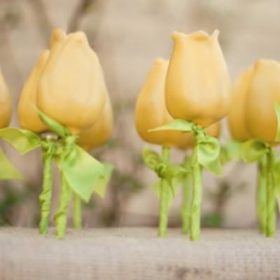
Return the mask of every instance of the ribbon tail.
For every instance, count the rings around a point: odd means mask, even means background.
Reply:
[[[103,172],[102,176],[99,176],[95,183],[94,190],[99,196],[103,198],[105,194],[107,186],[110,180],[112,174],[113,168],[114,167],[110,164],[107,163],[103,164]]]
[[[106,187],[111,175],[112,170],[112,166],[108,164],[103,164],[95,159],[85,151],[76,145],[75,145],[68,156],[58,161],[59,167],[68,183],[71,190],[81,198],[84,202],[88,202],[92,195],[94,191],[101,196],[104,196],[105,191]]]
[[[221,175],[222,171],[222,167],[220,158],[221,152],[221,146],[218,140],[215,138],[208,135],[203,135],[197,137],[196,152],[197,156],[196,157],[198,163],[216,175]]]
[[[19,179],[17,180],[22,179],[22,176],[11,163],[6,156],[2,150],[0,150],[0,180]]]
[[[15,128],[4,128],[0,129],[0,138],[4,140],[13,146],[20,154],[24,154],[28,152],[37,148],[41,147],[42,141],[41,143],[41,138],[36,134],[28,130]]]

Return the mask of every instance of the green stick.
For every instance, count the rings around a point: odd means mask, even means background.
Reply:
[[[191,199],[191,177],[187,174],[183,183],[183,197],[182,214],[181,212],[182,218],[182,232],[183,234],[187,234],[189,231],[190,223]]]
[[[267,222],[267,206],[266,208],[267,201],[266,178],[266,164],[265,159],[263,159],[258,162],[258,176],[257,197],[257,215],[259,223],[259,227],[260,231],[262,234],[266,234]]]
[[[41,220],[40,218],[39,230],[40,234],[46,234],[48,231],[49,218],[51,209],[52,187],[52,169],[51,171],[52,163],[52,155],[46,152],[44,152],[43,157],[43,176],[42,191],[39,197],[40,206]]]
[[[274,193],[274,183],[273,172],[274,156],[272,152],[269,152],[267,158],[267,186],[266,184],[267,190],[267,225],[266,236],[268,237],[272,237],[275,235],[276,227],[276,203]]]
[[[194,158],[193,165],[192,182],[193,180],[192,197],[191,212],[190,233],[190,239],[192,240],[196,240],[200,238],[200,218],[201,206],[202,196],[201,175],[201,167],[197,160],[197,148],[195,148],[193,154]]]
[[[159,230],[158,235],[162,237],[166,236],[167,232],[168,218],[168,207],[170,191],[168,190],[169,186],[165,179],[161,178],[160,193],[160,213]],[[170,148],[164,147],[162,147],[162,159],[164,163],[168,163],[169,162],[170,154]]]
[[[56,232],[57,238],[61,239],[62,238],[64,237],[67,223],[67,212],[69,205],[71,195],[71,191],[66,180],[62,174],[61,175],[61,190],[59,200],[59,207],[57,212],[55,215]]]
[[[81,212],[82,205],[80,197],[76,194],[74,194],[73,202],[73,224],[75,229],[81,229],[82,225],[81,220]]]

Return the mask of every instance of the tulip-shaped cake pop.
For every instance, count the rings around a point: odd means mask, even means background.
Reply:
[[[277,189],[278,174],[279,164],[274,147],[279,141],[279,125],[280,87],[280,63],[272,60],[260,59],[254,65],[241,75],[236,84],[233,98],[238,106],[236,111],[232,108],[229,118],[229,126],[233,136],[239,140],[248,140],[241,145],[241,155],[245,161],[255,161],[258,163],[259,173],[257,193],[257,215],[259,220],[261,232],[267,236],[274,236],[276,229],[276,200],[279,199]]]
[[[101,113],[105,102],[106,88],[101,67],[98,58],[89,45],[85,34],[81,32],[77,32],[69,35],[61,40],[55,41],[50,51],[49,57],[43,70],[38,84],[37,101],[37,107],[49,116],[69,129],[73,134],[77,133],[81,130],[92,126]]]
[[[170,162],[170,147],[181,147],[185,146],[192,141],[192,135],[185,133],[173,131],[149,131],[152,129],[166,124],[173,120],[166,108],[164,92],[165,88],[165,80],[168,67],[168,61],[161,59],[157,59],[153,64],[150,71],[147,76],[138,97],[135,109],[135,124],[138,133],[143,140],[149,143],[162,146],[161,164],[167,166]],[[160,237],[166,235],[168,219],[168,208],[171,194],[170,189],[170,185],[167,180],[173,179],[166,177],[154,168],[161,180],[160,185],[160,210],[159,233]]]
[[[18,116],[21,129],[14,128],[1,132],[1,136],[17,148],[22,154],[39,147],[43,150],[44,175],[41,194],[39,198],[41,207],[40,233],[45,234],[48,229],[52,192],[52,161],[56,162],[59,168],[61,176],[61,189],[57,211],[54,218],[58,237],[64,237],[67,221],[67,212],[72,194],[88,203],[93,192],[103,195],[112,170],[93,158],[83,149],[77,143],[80,134],[96,124],[105,108],[105,104],[108,94],[102,69],[97,56],[90,47],[85,34],[81,32],[72,33],[67,36],[61,29],[55,29],[51,36],[49,50],[43,51],[25,83],[18,103]],[[102,140],[98,138],[97,142]]]
[[[205,129],[211,125],[218,122],[227,115],[230,103],[230,79],[226,64],[218,40],[218,33],[216,30],[211,36],[202,31],[199,31],[188,35],[178,32],[173,32],[174,46],[170,58],[169,66],[167,71],[165,87],[165,96],[167,109],[171,116],[175,119],[168,124],[154,129],[154,131],[173,130],[173,131],[190,132],[195,136],[195,141],[192,156],[192,167],[193,185],[190,230],[190,238],[193,240],[198,239],[200,235],[200,208],[202,196],[201,179],[201,170],[203,166],[215,173],[220,173],[220,142],[215,138],[210,136]]]

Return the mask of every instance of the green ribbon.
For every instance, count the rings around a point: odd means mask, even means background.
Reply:
[[[207,134],[205,130],[199,126],[191,122],[179,119],[176,119],[165,125],[149,130],[150,132],[157,131],[165,131],[163,130],[172,131],[177,131],[189,133],[193,133],[196,139],[196,152],[197,154],[195,160],[203,167],[217,175],[220,175],[222,172],[222,166],[220,160],[221,147],[220,143],[218,139]]]
[[[112,172],[112,166],[108,164],[104,164],[98,161],[76,144],[76,136],[71,134],[69,130],[42,112],[38,112],[40,117],[53,131],[59,135],[61,140],[57,152],[56,161],[62,174],[69,185],[70,189],[82,199],[83,201],[88,202],[93,192],[95,192],[102,197],[104,196],[107,184]]]
[[[187,171],[186,168],[181,165],[177,165],[173,164],[168,160],[163,160],[162,156],[156,152],[148,148],[143,149],[142,157],[145,164],[148,168],[155,172],[160,180],[154,184],[153,189],[158,196],[160,196],[161,189],[160,184],[161,186],[161,180],[165,180],[168,187],[168,192],[170,192],[170,195],[168,195],[169,200],[167,201],[169,206],[173,197],[175,197],[176,193],[178,189],[178,181],[182,181]]]
[[[186,171],[185,168],[180,165],[175,165],[170,162],[170,149],[166,147],[162,147],[162,155],[160,155],[156,152],[147,148],[144,148],[142,155],[145,165],[157,174],[159,181],[154,184],[154,190],[158,195],[160,199],[160,211],[159,232],[159,236],[165,236],[167,232],[168,216],[168,210],[170,206],[172,199],[175,195],[177,191],[178,187],[178,182],[184,175]]]
[[[23,155],[37,148],[41,147],[42,143],[42,141],[40,137],[36,134],[28,130],[16,128],[3,128],[1,129],[0,130],[0,138],[1,138],[10,144],[22,155]]]
[[[200,212],[202,195],[201,180],[201,176],[202,168],[204,168],[219,176],[222,172],[222,166],[220,158],[221,150],[221,146],[219,140],[207,134],[205,130],[199,126],[191,122],[179,119],[176,119],[167,124],[150,130],[150,132],[157,131],[177,131],[191,133],[194,135],[196,140],[194,150],[191,159],[191,170],[193,186],[191,193],[192,193],[191,205],[189,208],[188,202],[189,196],[185,194],[186,198],[184,210],[182,211],[190,211],[190,239],[195,240],[199,239],[200,235]],[[187,232],[188,223],[187,221],[189,212],[182,214],[183,220],[183,231]]]
[[[22,174],[17,170],[7,157],[4,152],[0,149],[0,180],[22,180],[23,178]],[[24,143],[23,144],[24,146]]]
[[[66,215],[65,208],[69,203],[69,191],[80,198],[83,202],[88,202],[94,192],[103,197],[113,169],[111,165],[102,163],[98,161],[75,143],[77,137],[72,135],[68,129],[41,112],[38,113],[43,122],[49,126],[50,130],[59,136],[55,141],[45,137],[40,137],[39,135],[25,129],[13,128],[6,128],[0,129],[0,137],[12,145],[21,155],[37,148],[43,149],[44,174],[43,183],[43,189],[40,196],[41,212],[40,233],[46,233],[48,224],[46,221],[50,211],[51,187],[52,176],[50,175],[51,163],[54,160],[57,164],[61,173],[62,183],[62,188],[59,203],[59,209],[55,217],[57,231],[57,235],[60,239],[64,236],[66,225]]]
[[[22,178],[22,176],[12,164],[1,149],[0,150],[0,171],[1,169],[0,176],[0,180],[8,180],[12,179],[17,180],[21,180]]]

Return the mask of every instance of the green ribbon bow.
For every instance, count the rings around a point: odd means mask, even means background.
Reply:
[[[169,188],[168,189],[169,194],[168,197],[169,198],[168,205],[170,205],[173,197],[175,197],[178,187],[178,181],[180,181],[184,178],[187,171],[184,167],[180,165],[176,165],[169,162],[165,162],[161,156],[156,152],[147,148],[143,149],[142,157],[146,166],[150,169],[155,172],[160,180],[154,184],[154,188],[153,188],[157,195],[160,195],[160,189],[161,181],[164,180]]]
[[[160,199],[160,211],[159,232],[159,236],[165,236],[167,232],[168,216],[168,210],[173,197],[174,197],[177,190],[178,185],[177,181],[186,171],[182,166],[178,165],[174,165],[170,163],[170,148],[162,147],[162,153],[161,157],[158,153],[147,148],[144,149],[142,154],[145,165],[155,172],[160,179],[159,181],[154,184],[154,188],[155,192],[159,195]]]
[[[203,167],[217,175],[220,175],[222,172],[222,167],[220,161],[220,156],[221,148],[220,143],[218,139],[207,134],[204,129],[194,124],[194,123],[179,119],[176,119],[165,125],[150,130],[150,132],[167,130],[184,132],[187,133],[193,133],[196,139],[195,149],[196,151],[196,157],[192,159],[194,159],[194,164],[199,163]]]
[[[150,130],[150,132],[167,130],[172,131],[178,131],[188,133],[192,133],[195,137],[195,145],[191,159],[191,170],[193,186],[192,191],[192,195],[191,208],[189,205],[189,201],[185,201],[183,204],[184,211],[188,211],[190,207],[190,224],[187,220],[189,216],[189,213],[182,213],[183,221],[183,231],[188,232],[188,223],[190,226],[190,236],[191,240],[197,240],[200,236],[200,212],[202,195],[201,182],[201,175],[202,167],[218,175],[222,174],[222,167],[220,157],[221,149],[220,142],[215,138],[207,134],[204,129],[194,123],[179,119],[176,119],[167,124]],[[190,189],[185,195],[186,200],[189,200]]]
[[[43,186],[41,195],[40,196],[41,212],[40,233],[46,233],[50,208],[52,175],[51,177],[51,164],[53,160],[57,163],[61,174],[62,191],[59,200],[59,208],[55,216],[58,237],[64,237],[66,222],[66,213],[68,206],[71,193],[87,203],[94,192],[103,197],[113,169],[111,165],[102,163],[98,161],[75,143],[77,137],[72,135],[68,129],[41,112],[37,112],[41,118],[55,134],[38,135],[28,130],[15,128],[6,128],[0,129],[0,137],[12,145],[20,154],[24,154],[37,148],[41,148],[43,152],[44,170]]]

